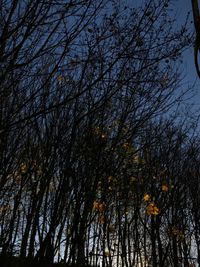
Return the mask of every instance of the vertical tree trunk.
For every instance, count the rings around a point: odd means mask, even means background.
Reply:
[[[152,215],[151,220],[151,237],[152,253],[152,267],[157,267],[157,258],[156,247],[156,243],[155,224],[154,218]]]
[[[162,266],[163,254],[163,249],[161,240],[160,235],[160,218],[158,217],[156,217],[156,234],[158,242],[158,253],[159,259],[158,266]]]
[[[173,255],[173,266],[175,267],[179,267],[178,257],[178,253],[177,244],[176,236],[174,236],[172,240]]]

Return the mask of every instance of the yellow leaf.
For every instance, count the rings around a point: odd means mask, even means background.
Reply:
[[[168,192],[169,188],[167,184],[162,184],[162,191],[164,192]]]
[[[127,142],[122,145],[124,146],[122,147],[127,148],[131,147],[130,143]]]
[[[144,202],[147,202],[151,200],[151,196],[149,194],[145,193],[143,199]]]
[[[111,255],[109,251],[104,251],[104,256],[109,257]]]
[[[63,78],[62,78],[61,74],[60,76],[57,77],[59,78],[57,78],[59,82],[61,82]]]
[[[22,163],[20,166],[21,173],[24,173],[22,174],[26,173],[28,168],[27,167],[25,163]]]
[[[158,208],[154,202],[153,201],[147,206],[146,210],[148,215],[158,215],[160,212],[159,208]]]
[[[101,138],[104,139],[106,138],[106,134],[101,134]]]

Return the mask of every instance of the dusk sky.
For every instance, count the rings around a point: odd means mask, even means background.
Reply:
[[[198,117],[198,121],[196,125],[197,127],[197,134],[199,134],[200,130],[200,123],[199,119],[200,111],[200,80],[197,74],[194,62],[194,53],[193,46],[186,51],[184,52],[183,57],[183,63],[182,63],[184,78],[182,87],[191,88],[189,87],[194,88],[189,90],[192,93],[188,93],[189,97],[192,96],[189,100],[184,103],[185,105],[184,109],[188,112],[187,121],[190,122],[194,119],[195,121]],[[191,30],[195,32],[193,21],[192,5],[191,0],[176,0],[175,6],[175,10],[177,13],[177,20],[178,24],[183,24],[186,17],[188,13],[188,11],[190,12],[189,19],[189,25],[191,28]],[[200,61],[200,55],[199,57],[199,63]],[[200,5],[200,0],[199,3]]]
[[[193,21],[192,10],[191,1],[189,0],[176,0],[177,3],[176,4],[174,11],[177,12],[177,23],[181,25],[182,24],[183,24],[188,12],[190,12],[190,17],[189,21],[191,26],[191,30],[195,29],[194,28]],[[188,77],[187,78],[188,81],[192,81],[196,79],[197,77],[195,68],[194,63],[194,59],[193,50],[192,48],[187,50],[185,54],[184,66]]]
[[[194,101],[195,106],[195,110],[198,111],[200,107],[200,93],[199,89],[200,85],[200,81],[197,75],[194,63],[194,56],[193,49],[191,48],[184,53],[183,64],[184,73],[185,79],[184,78],[185,83],[183,84],[190,86],[195,82],[195,89],[196,93],[194,98],[190,101],[193,103]],[[173,2],[175,2],[174,11],[177,12],[177,20],[178,24],[184,23],[184,21],[187,15],[188,11],[190,11],[190,17],[189,21],[191,26],[191,30],[194,30],[194,28],[192,10],[191,0],[177,0]]]
[[[184,86],[184,88],[193,87],[193,92],[191,89],[191,95],[195,95],[191,99],[187,101],[188,106],[190,105],[189,109],[196,113],[195,114],[199,113],[200,109],[200,80],[197,75],[194,62],[194,55],[193,48],[191,47],[184,52],[183,57],[183,61],[180,66],[181,69],[183,69],[183,79],[181,83],[182,85],[182,90]],[[191,0],[171,0],[170,3],[169,8],[172,12],[172,14],[175,14],[177,25],[179,26],[183,25],[188,14],[188,12],[190,12],[188,24],[189,27],[191,27],[191,31],[195,31],[193,22],[193,18]],[[136,2],[131,0],[126,0],[127,3],[140,6],[141,5],[141,1],[137,1],[137,4]]]

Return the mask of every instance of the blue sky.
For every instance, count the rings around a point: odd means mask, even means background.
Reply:
[[[182,88],[185,87],[192,87],[194,84],[194,91],[193,93],[191,89],[191,97],[194,93],[195,95],[191,99],[187,101],[188,106],[190,106],[190,110],[194,110],[192,111],[197,114],[198,112],[200,115],[200,80],[197,75],[194,62],[194,57],[193,46],[183,53],[183,62],[180,67],[183,71],[183,76],[184,78],[182,82]],[[169,0],[170,4],[169,6],[170,10],[172,6],[173,11],[172,14],[176,14],[176,21],[179,26],[184,24],[187,15],[190,10],[189,25],[187,26],[191,27],[192,32],[193,30],[195,31],[193,22],[193,18],[191,0]],[[142,5],[140,4],[146,1],[144,0],[142,1],[140,0],[136,1],[134,1],[134,5]],[[127,2],[132,3],[133,0],[126,0]],[[200,0],[198,0],[199,2],[199,8],[200,6]],[[199,57],[199,63],[200,61],[200,55]]]
[[[199,137],[200,131],[200,122],[199,118],[200,114],[200,80],[198,76],[195,68],[194,59],[194,54],[193,47],[189,48],[184,54],[183,61],[183,67],[185,76],[183,86],[191,87],[194,83],[194,96],[193,93],[191,89],[191,95],[193,95],[193,96],[187,103],[186,108],[189,112],[187,116],[187,120],[189,124],[197,119],[198,119],[196,126],[196,135],[198,135]],[[192,31],[195,31],[193,20],[192,7],[191,0],[176,0],[175,7],[175,8],[177,12],[177,21],[181,23],[183,23],[184,20],[188,11],[190,11],[190,21],[193,22],[188,25],[190,26]],[[199,55],[199,66],[200,64],[200,53]],[[199,6],[200,8],[200,1],[198,0]]]
[[[177,12],[177,23],[181,25],[182,24],[183,24],[185,19],[187,15],[187,12],[190,11],[190,20],[188,21],[193,21],[192,11],[191,2],[190,0],[176,0],[175,8],[174,11]],[[187,71],[187,80],[189,80],[194,81],[197,77],[195,68],[194,64],[194,60],[193,49],[191,48],[187,51],[185,52],[184,63],[183,63],[185,68]],[[192,22],[188,25],[191,26],[192,31],[194,27],[193,23]]]
[[[193,48],[189,48],[184,54],[183,61],[183,66],[185,77],[184,82],[185,80],[185,85],[191,86],[196,81],[195,85],[196,93],[194,98],[190,100],[194,105],[194,107],[196,111],[200,111],[200,80],[197,75],[194,63],[194,59]],[[188,10],[189,12],[190,10],[190,20],[188,21],[193,21],[192,10],[191,0],[177,0],[175,1],[174,2],[174,11],[177,12],[177,20],[178,24],[184,23],[184,19],[186,18]],[[194,26],[193,23],[190,23],[191,30],[194,30]]]

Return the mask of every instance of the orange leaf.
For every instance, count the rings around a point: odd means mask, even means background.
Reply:
[[[99,217],[99,223],[101,224],[105,224],[106,222],[106,217],[103,215]]]
[[[103,201],[103,203],[100,203],[98,208],[100,212],[101,212],[105,211],[106,207],[106,205]]]
[[[168,192],[169,188],[167,184],[162,184],[162,188],[161,186],[163,192]]]
[[[154,202],[153,201],[151,202],[150,203],[147,207],[146,210],[148,215],[158,215],[160,212],[159,208],[158,208]]]
[[[93,209],[94,209],[98,210],[99,208],[99,202],[95,201],[93,203]]]
[[[143,199],[144,202],[150,201],[151,200],[151,196],[149,194],[145,193]]]

